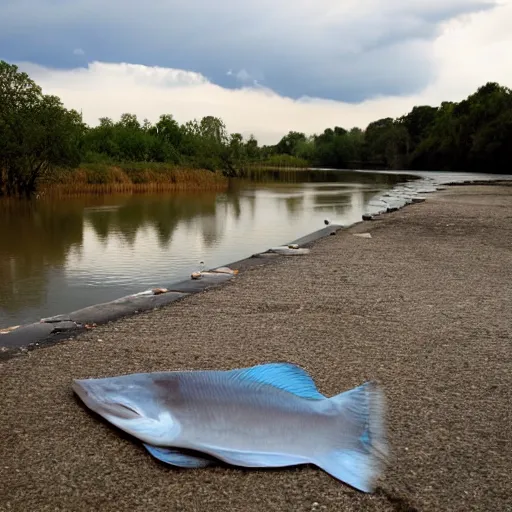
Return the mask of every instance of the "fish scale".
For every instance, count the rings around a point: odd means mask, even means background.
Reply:
[[[333,419],[321,414],[321,404],[311,402],[289,393],[286,401],[281,395],[287,392],[276,390],[272,393],[264,393],[265,384],[240,383],[237,393],[233,393],[227,384],[214,377],[204,383],[194,380],[189,389],[188,383],[183,385],[183,396],[195,407],[188,407],[183,415],[181,410],[175,412],[176,419],[183,428],[183,437],[176,440],[185,446],[190,444],[189,438],[194,437],[194,443],[201,443],[202,447],[210,446],[218,442],[225,442],[229,436],[231,449],[254,450],[264,445],[268,449],[283,449],[283,440],[289,445],[294,445],[297,452],[303,454],[306,450],[310,452],[314,448],[310,446],[311,429],[325,429],[327,422],[332,423]],[[198,403],[194,400],[198,395],[205,398]],[[206,423],[210,426],[207,432],[203,427]],[[317,415],[312,413],[318,409]]]

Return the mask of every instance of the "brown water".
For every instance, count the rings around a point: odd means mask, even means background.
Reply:
[[[26,202],[11,201],[0,203],[0,328],[35,321],[44,317],[71,311],[157,286],[166,286],[173,282],[188,278],[191,272],[199,269],[202,260],[207,268],[229,263],[293,240],[323,227],[325,217],[344,225],[359,221],[372,198],[397,183],[405,181],[406,176],[348,172],[305,173],[301,172],[277,177],[272,173],[260,175],[264,182],[234,182],[227,193],[181,193],[150,195],[130,195],[94,196]]]

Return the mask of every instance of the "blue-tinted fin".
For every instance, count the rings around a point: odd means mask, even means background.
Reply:
[[[248,452],[224,450],[216,448],[211,450],[218,458],[229,464],[246,467],[281,467],[311,463],[303,457],[288,454],[253,452]]]
[[[379,474],[378,468],[374,466],[374,461],[368,454],[359,452],[355,450],[339,450],[331,452],[327,455],[316,460],[315,464],[334,477],[361,491],[366,493],[373,492],[376,478]]]
[[[363,444],[363,445],[367,446],[371,445],[370,432],[368,428],[365,428],[365,429],[362,434],[361,433],[360,439]]]
[[[329,399],[338,417],[336,424],[337,435],[333,435],[331,439],[332,447],[323,454],[315,455],[314,463],[336,478],[363,492],[372,492],[375,487],[375,483],[387,464],[388,446],[385,429],[385,406],[383,393],[375,383],[368,382],[362,385],[337,395]]]
[[[185,468],[203,468],[214,464],[213,460],[183,453],[176,449],[158,447],[144,443],[143,442],[144,447],[148,450],[151,455],[160,460],[168,464]]]
[[[350,414],[353,419],[354,424],[359,423],[361,431],[359,436],[359,440],[364,450],[377,450],[387,457],[387,442],[385,438],[384,412],[385,410],[384,397],[382,391],[377,387],[376,383],[370,381],[352,389],[329,398],[344,415]]]
[[[298,366],[290,363],[270,363],[237,370],[229,372],[238,378],[245,379],[255,382],[271,385],[282,390],[289,392],[304,398],[321,400],[327,398],[319,392],[313,380],[307,372]]]

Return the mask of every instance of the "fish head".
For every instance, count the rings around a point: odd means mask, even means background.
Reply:
[[[170,410],[162,401],[159,387],[154,385],[153,380],[149,374],[136,374],[109,378],[89,379],[75,379],[72,384],[72,388],[88,408],[95,412],[117,427],[147,443],[158,444],[162,445],[172,441],[179,432],[180,428],[178,423]]]

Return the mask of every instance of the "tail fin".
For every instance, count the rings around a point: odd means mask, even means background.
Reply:
[[[331,450],[316,457],[315,464],[336,478],[363,492],[373,492],[375,481],[383,470],[386,463],[388,452],[384,420],[385,406],[383,393],[374,382],[368,382],[360,386],[335,396],[329,399],[337,412],[336,417],[336,436],[333,440],[333,445]]]

